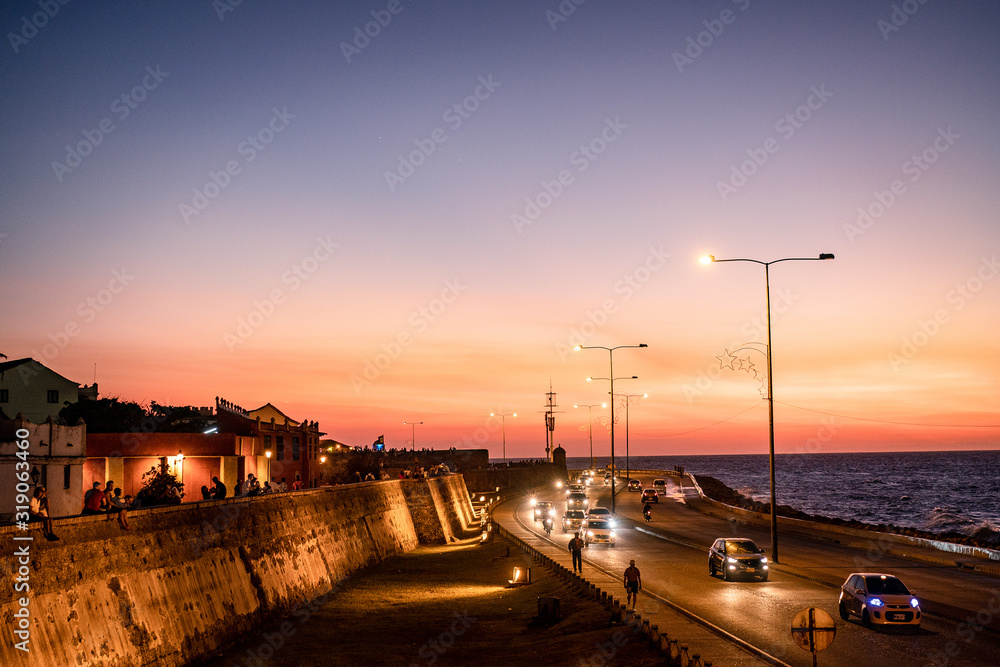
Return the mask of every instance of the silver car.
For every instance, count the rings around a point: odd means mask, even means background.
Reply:
[[[567,510],[562,519],[562,532],[576,532],[580,530],[586,518],[585,514],[583,510]]]
[[[589,501],[585,493],[578,493],[574,492],[569,494],[566,499],[566,510],[577,509],[586,510],[589,505]]]
[[[610,547],[614,547],[616,535],[612,526],[608,521],[601,519],[588,519],[584,524],[582,531],[583,532],[585,547],[593,543],[602,543],[609,544]]]
[[[845,622],[852,615],[858,616],[864,626],[869,626],[873,624],[888,625],[906,625],[919,626],[921,617],[919,601],[898,578],[892,575],[876,573],[852,573],[841,587],[839,603],[839,614]]]

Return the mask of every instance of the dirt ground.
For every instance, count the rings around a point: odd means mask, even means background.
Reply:
[[[572,590],[570,585],[499,538],[480,546],[478,539],[447,546],[420,547],[409,553],[386,560],[352,576],[329,595],[299,609],[283,621],[276,621],[245,637],[242,645],[197,663],[203,665],[237,666],[403,665],[408,666],[437,665],[627,665],[634,667],[665,664],[664,657],[630,627],[612,624],[610,610]],[[553,623],[538,622],[539,598],[559,598],[560,619]],[[514,565],[531,567],[531,584],[508,588]]]

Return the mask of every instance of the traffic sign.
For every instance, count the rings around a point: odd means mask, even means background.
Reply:
[[[813,656],[813,666],[817,665],[817,652],[828,648],[832,643],[836,634],[836,629],[834,620],[831,616],[821,609],[810,607],[798,613],[792,621],[791,631],[794,641],[803,649],[811,652]]]

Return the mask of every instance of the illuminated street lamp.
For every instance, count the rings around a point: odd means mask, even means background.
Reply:
[[[404,425],[411,425],[411,450],[415,452],[415,425],[421,425],[424,423],[421,421],[417,422],[413,422],[403,421]]]
[[[577,345],[574,350],[599,349],[607,350],[609,353],[609,375],[607,379],[610,381],[610,393],[613,398],[614,392],[613,353],[616,349],[631,348],[648,348],[647,344],[644,343],[636,345],[625,345],[612,347],[598,346],[587,346]],[[614,450],[615,439],[614,438],[614,426],[615,422],[614,413],[614,404],[612,400],[611,417],[611,479],[612,483],[611,510],[613,514],[615,511],[615,473]]]
[[[630,479],[629,458],[629,436],[629,426],[628,409],[632,398],[640,399],[649,397],[647,393],[642,394],[616,394],[612,397],[614,401],[614,396],[625,397],[626,426],[626,479]]]
[[[267,471],[266,480],[271,480],[270,471],[272,453],[270,450],[265,450],[265,454],[267,461]]]
[[[834,253],[822,253],[817,257],[806,257],[784,258],[767,262],[754,259],[740,258],[718,260],[712,255],[705,255],[699,261],[704,264],[727,262],[750,262],[763,265],[765,269],[767,342],[766,347],[768,418],[769,416],[769,461],[772,551],[771,558],[774,562],[778,562],[778,548],[775,477],[774,439],[773,398],[772,369],[770,307],[769,276],[769,266],[780,262],[791,261],[817,261],[834,259]]]
[[[491,413],[490,416],[500,416],[502,424],[502,456],[504,461],[504,465],[506,466],[505,441],[505,422],[504,418],[507,416],[517,417],[517,413]]]
[[[580,408],[584,407],[588,408],[589,431],[590,445],[590,469],[594,468],[593,444],[592,429],[592,407],[599,407],[603,408],[608,406],[605,402],[601,404],[575,404],[573,408]]]

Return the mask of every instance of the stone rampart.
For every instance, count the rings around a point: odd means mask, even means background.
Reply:
[[[3,628],[18,629],[21,597],[30,599],[28,652],[14,648],[19,638],[8,635],[0,644],[0,664],[33,666],[70,665],[181,665],[232,642],[270,618],[286,615],[333,589],[342,580],[366,565],[416,547],[422,535],[434,535],[433,516],[440,522],[435,532],[447,539],[471,523],[471,507],[461,475],[425,480],[400,481],[375,482],[242,499],[230,499],[140,510],[130,513],[130,532],[103,516],[72,517],[54,521],[60,541],[46,541],[35,523],[30,531],[0,526],[4,546],[0,613]],[[19,556],[7,567],[8,555],[28,544],[27,569],[19,571]],[[31,587],[24,592],[14,589],[19,577]],[[34,536],[32,542],[14,541],[14,537]],[[420,499],[411,509],[407,497]]]
[[[458,474],[421,480],[401,480],[400,483],[410,509],[411,515],[417,535],[421,543],[445,543],[473,536],[479,532],[479,522],[475,517],[463,477]]]

